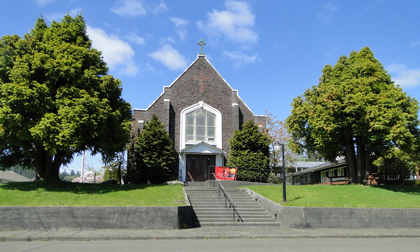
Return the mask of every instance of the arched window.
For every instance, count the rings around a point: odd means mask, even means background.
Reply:
[[[202,108],[193,111],[187,114],[186,115],[186,144],[191,143],[196,143],[205,142],[211,144],[216,144],[216,115]]]
[[[200,102],[184,109],[181,111],[180,132],[180,148],[181,150],[185,148],[189,145],[194,145],[198,143],[204,142],[215,146],[222,149],[222,116],[220,111],[200,101]]]

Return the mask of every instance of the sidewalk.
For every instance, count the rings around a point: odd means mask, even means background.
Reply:
[[[121,240],[156,240],[191,239],[284,239],[307,238],[401,238],[420,238],[420,229],[283,229],[279,227],[268,226],[250,227],[249,226],[237,227],[205,227],[181,230],[83,230],[52,230],[30,231],[0,231],[0,242],[49,241],[76,241]]]

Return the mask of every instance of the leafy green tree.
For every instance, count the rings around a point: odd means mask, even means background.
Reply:
[[[116,181],[120,184],[121,184],[121,180],[124,175],[126,174],[126,163],[124,159],[124,152],[120,152],[109,165],[105,166],[104,172],[104,176],[103,181],[108,181],[112,180]]]
[[[121,177],[119,173],[119,170],[116,164],[115,163],[111,163],[110,165],[104,167],[104,181],[121,181],[120,179]]]
[[[379,168],[380,172],[385,174],[385,178],[395,180],[402,184],[404,180],[408,179],[412,173],[414,173],[416,169],[416,164],[412,157],[406,153],[400,150],[395,148],[394,150],[385,157],[381,157],[376,160],[375,163]]]
[[[30,33],[21,38],[17,35],[1,37],[0,45],[0,166],[7,167],[18,164],[35,169],[38,178],[49,180],[59,180],[59,166],[70,163],[74,154],[90,149],[93,154],[101,154],[104,159],[114,156],[115,152],[122,150],[129,138],[131,114],[130,105],[121,98],[121,82],[107,74],[108,69],[99,51],[94,48],[86,33],[86,23],[80,14],[73,18],[67,14],[60,23],[53,21],[49,27],[43,18],[39,18]]]
[[[138,136],[135,144],[136,166],[136,172],[140,177],[140,182],[147,182],[148,180],[152,183],[159,183],[169,180],[172,173],[173,167],[175,162],[173,142],[168,133],[165,129],[163,124],[159,120],[157,116],[153,115],[152,119],[144,125],[142,132]]]
[[[374,57],[373,53],[367,46],[358,52],[352,52],[349,57],[341,56],[335,66],[325,65],[318,85],[306,90],[303,95],[298,97],[293,100],[291,115],[287,119],[288,128],[293,137],[292,146],[301,153],[305,151],[315,151],[330,161],[334,161],[339,156],[346,156],[350,172],[349,176],[352,183],[362,183],[370,172],[371,163],[378,158],[387,155],[396,147],[407,153],[418,153],[419,137],[418,102],[404,93],[400,87],[394,85],[389,74],[385,71],[381,63]]]
[[[61,180],[65,180],[63,179],[71,174],[68,174],[65,170],[59,174],[60,181]]]
[[[259,131],[258,126],[251,120],[250,120],[244,124],[242,130],[236,130],[233,137],[230,140],[230,151],[227,164],[229,166],[238,167],[238,179],[250,181],[260,176],[260,171],[256,170],[265,170],[269,168],[270,157],[269,146],[271,142],[269,138],[264,133]]]

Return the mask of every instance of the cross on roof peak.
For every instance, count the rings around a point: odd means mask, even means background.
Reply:
[[[206,43],[203,39],[200,39],[200,42],[199,40],[197,44],[200,46],[200,55],[204,55],[203,50],[203,46],[207,44]]]

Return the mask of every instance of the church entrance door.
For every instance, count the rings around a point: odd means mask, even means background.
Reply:
[[[208,174],[208,168],[209,166],[213,166],[215,165],[216,157],[215,155],[187,155],[186,157],[187,181],[205,181],[207,178]]]

